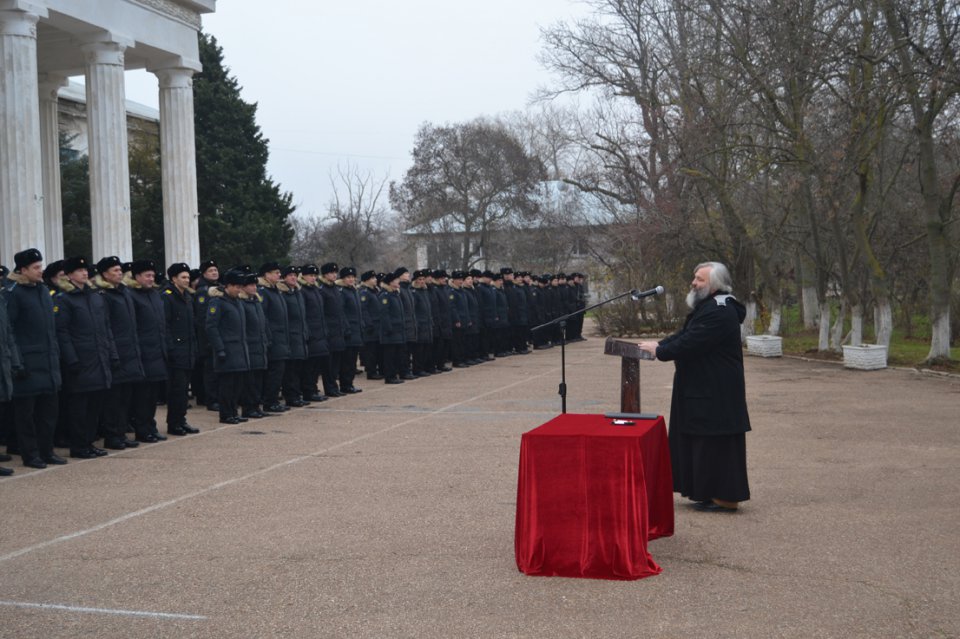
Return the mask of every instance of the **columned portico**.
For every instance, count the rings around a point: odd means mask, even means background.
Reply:
[[[85,68],[89,141],[90,177],[90,197],[94,259],[115,254],[124,260],[132,259],[132,235],[130,217],[129,171],[124,83],[124,59],[125,43],[103,41],[81,45],[87,63]]]
[[[24,248],[45,246],[44,236],[37,55],[37,25],[39,18],[47,16],[44,7],[29,3],[9,0],[0,0],[0,256],[6,262],[12,262],[13,255]]]
[[[183,262],[194,266],[200,263],[197,199],[194,112],[192,77],[195,72],[192,68],[172,67],[154,70],[159,80],[160,131],[163,208],[165,236],[165,253],[168,263]]]
[[[201,26],[201,14],[214,12],[217,0],[0,0],[0,262],[12,267],[14,253],[34,246],[44,251],[45,262],[65,257],[59,162],[60,155],[57,92],[66,79],[83,73],[85,82],[90,181],[92,260],[115,254],[125,260],[140,258],[160,259],[160,255],[133,255],[132,243],[126,103],[124,85],[124,70],[145,68],[157,74],[159,83],[165,262],[185,261],[196,267],[199,261],[196,167],[193,115],[192,75],[200,69],[197,33]]]

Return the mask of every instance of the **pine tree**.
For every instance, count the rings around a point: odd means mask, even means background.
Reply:
[[[283,192],[267,174],[268,144],[255,120],[257,105],[243,102],[238,83],[223,64],[223,51],[213,36],[202,33],[198,36],[203,72],[194,77],[194,94],[200,246],[203,259],[216,259],[223,269],[239,264],[258,265],[269,260],[287,260],[293,235],[290,217],[294,210],[291,194]]]

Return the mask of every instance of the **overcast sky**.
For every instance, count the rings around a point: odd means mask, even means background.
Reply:
[[[215,37],[224,51],[224,61],[241,86],[243,100],[258,103],[257,121],[270,143],[269,172],[285,191],[291,192],[299,215],[324,215],[333,193],[328,174],[349,162],[376,175],[399,180],[408,167],[415,133],[421,123],[452,123],[526,108],[532,93],[552,80],[536,59],[541,48],[540,28],[584,16],[588,8],[574,0],[408,0],[397,2],[370,0],[306,2],[299,0],[219,0],[216,13],[203,16],[204,30]],[[157,107],[156,77],[145,72],[127,72],[127,98]]]

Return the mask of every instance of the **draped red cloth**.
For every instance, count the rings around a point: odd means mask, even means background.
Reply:
[[[647,551],[647,541],[674,533],[674,520],[671,469],[666,427],[662,417],[652,420],[637,420],[634,426],[614,426],[612,420],[601,415],[563,414],[522,436],[520,455],[515,537],[515,551],[518,568],[527,575],[560,576],[631,580],[658,574],[662,571]]]

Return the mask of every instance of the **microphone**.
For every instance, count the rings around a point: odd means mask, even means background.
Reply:
[[[656,286],[655,288],[644,291],[640,291],[636,289],[631,291],[631,299],[635,300],[639,300],[650,296],[663,294],[665,290],[663,286]]]

